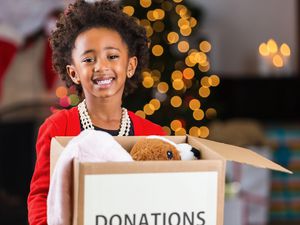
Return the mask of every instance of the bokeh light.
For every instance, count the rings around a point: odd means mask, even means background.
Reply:
[[[220,78],[216,75],[212,75],[208,78],[208,82],[211,86],[215,87],[218,86],[220,82]]]
[[[291,51],[289,46],[285,43],[283,43],[280,47],[280,51],[283,56],[290,56],[291,55]]]
[[[195,110],[200,108],[201,104],[199,100],[197,99],[193,99],[189,102],[189,106],[191,110]]]
[[[283,61],[282,57],[278,54],[276,54],[273,58],[273,60],[272,61],[274,66],[279,68],[283,67]]]
[[[211,44],[207,41],[202,41],[201,43],[200,41],[199,48],[201,51],[206,53],[211,51]]]
[[[216,117],[217,115],[217,111],[213,108],[209,108],[207,109],[205,114],[208,119],[212,119]]]
[[[191,127],[189,130],[189,134],[192,136],[198,137],[200,135],[199,128],[195,126]]]
[[[153,28],[155,32],[162,32],[164,30],[165,26],[163,22],[159,21],[155,21],[153,25]]]
[[[173,96],[170,101],[171,105],[176,108],[181,106],[182,105],[182,101],[181,97],[177,96]]]
[[[176,90],[182,90],[184,87],[184,83],[182,79],[175,79],[172,83],[173,88]]]
[[[65,97],[60,98],[59,102],[60,106],[64,107],[65,108],[70,106],[71,102],[68,96],[63,96]]]
[[[149,104],[146,104],[143,108],[144,111],[146,115],[152,115],[153,114],[155,110],[153,106]]]
[[[160,82],[157,86],[157,90],[161,93],[166,93],[168,91],[169,87],[169,85],[165,82]]]
[[[189,43],[186,41],[180,41],[178,44],[178,50],[182,53],[184,53],[188,51],[189,49]]]
[[[198,135],[202,138],[207,138],[209,135],[209,129],[205,126],[201,126],[199,129],[199,131],[200,135]]]
[[[170,125],[170,126],[173,131],[175,131],[180,128],[182,128],[182,124],[180,120],[173,120]]]
[[[80,100],[79,96],[75,94],[71,94],[69,97],[70,101],[70,105],[73,106],[79,105],[77,104],[81,101]]]
[[[161,56],[163,54],[164,50],[162,46],[160,45],[154,45],[152,49],[152,52],[154,56]]]
[[[166,126],[164,126],[162,127],[164,131],[166,134],[167,135],[171,135],[171,129],[168,127]]]
[[[207,87],[201,87],[199,90],[199,95],[204,98],[208,97],[210,94],[210,89]]]
[[[154,83],[154,81],[152,77],[147,76],[146,78],[145,76],[142,83],[145,88],[149,88],[153,87]]]
[[[170,32],[169,34],[168,32],[167,39],[170,44],[172,44],[177,43],[179,39],[179,35],[175,32]]]
[[[259,53],[263,56],[268,56],[270,53],[268,47],[266,43],[261,43],[259,47]]]
[[[130,6],[125,6],[122,11],[128,15],[131,16],[135,13],[133,12],[135,12],[134,7]]]
[[[57,88],[56,91],[56,95],[58,98],[62,98],[66,96],[68,93],[68,91],[66,87],[62,86],[61,86]]]
[[[147,8],[151,6],[152,2],[151,0],[140,0],[140,5],[145,8]]]
[[[191,78],[192,80],[195,74],[194,70],[191,68],[187,68],[183,70],[183,74],[184,78],[190,80]]]
[[[203,111],[204,110],[199,109],[195,109],[197,110],[194,110],[193,115],[194,119],[200,121],[198,120],[202,120],[203,119],[205,115]]]
[[[142,118],[146,118],[146,115],[144,111],[140,110],[139,110],[135,112],[135,114]]]
[[[171,76],[172,80],[178,79],[182,79],[183,77],[183,75],[181,71],[177,70],[173,71]]]
[[[160,108],[160,104],[161,105],[159,100],[157,99],[153,99],[148,103],[153,106],[155,110],[158,110]]]
[[[276,53],[278,51],[278,47],[277,44],[274,39],[269,39],[267,43],[267,47],[269,51],[269,52],[274,53]]]
[[[177,128],[179,129],[175,130],[175,135],[178,136],[182,136],[186,135],[186,130],[183,128]]]

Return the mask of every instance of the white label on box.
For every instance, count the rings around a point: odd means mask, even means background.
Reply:
[[[177,172],[175,173],[154,173],[132,174],[85,175],[84,200],[84,225],[177,225],[215,225],[217,216],[217,180],[217,172]]]

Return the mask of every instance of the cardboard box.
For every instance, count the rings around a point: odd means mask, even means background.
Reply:
[[[190,224],[223,225],[225,170],[227,160],[248,164],[258,167],[271,169],[289,173],[290,171],[271,161],[247,149],[194,137],[188,136],[167,136],[167,138],[177,143],[188,143],[201,151],[202,159],[191,161],[158,161],[90,163],[74,161],[74,200],[73,225],[80,225],[141,224],[157,225]],[[51,146],[51,173],[60,154],[72,137],[57,137],[52,139]],[[143,137],[114,137],[126,150],[130,150],[136,141]]]

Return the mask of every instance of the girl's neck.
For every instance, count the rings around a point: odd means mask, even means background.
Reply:
[[[113,99],[108,99],[103,101],[102,99],[86,99],[86,103],[88,112],[92,120],[107,122],[112,121],[119,121],[121,118],[122,113],[122,109],[121,107],[122,103],[121,100],[117,101]]]

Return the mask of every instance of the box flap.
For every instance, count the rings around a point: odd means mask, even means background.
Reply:
[[[265,168],[266,168],[279,171],[289,173],[291,174],[292,172],[264,157],[248,149],[240,147],[222,143],[208,140],[194,137],[188,135],[188,140],[198,141],[198,146],[201,146],[201,148],[208,149],[215,152],[221,156],[226,160],[234,161],[236,162],[243,163],[258,167]]]
[[[50,155],[50,177],[52,177],[52,174],[56,163],[60,155],[66,146],[68,142],[73,138],[71,137],[66,137],[61,136],[63,137],[55,137],[51,139],[51,145],[50,150],[51,148]]]

